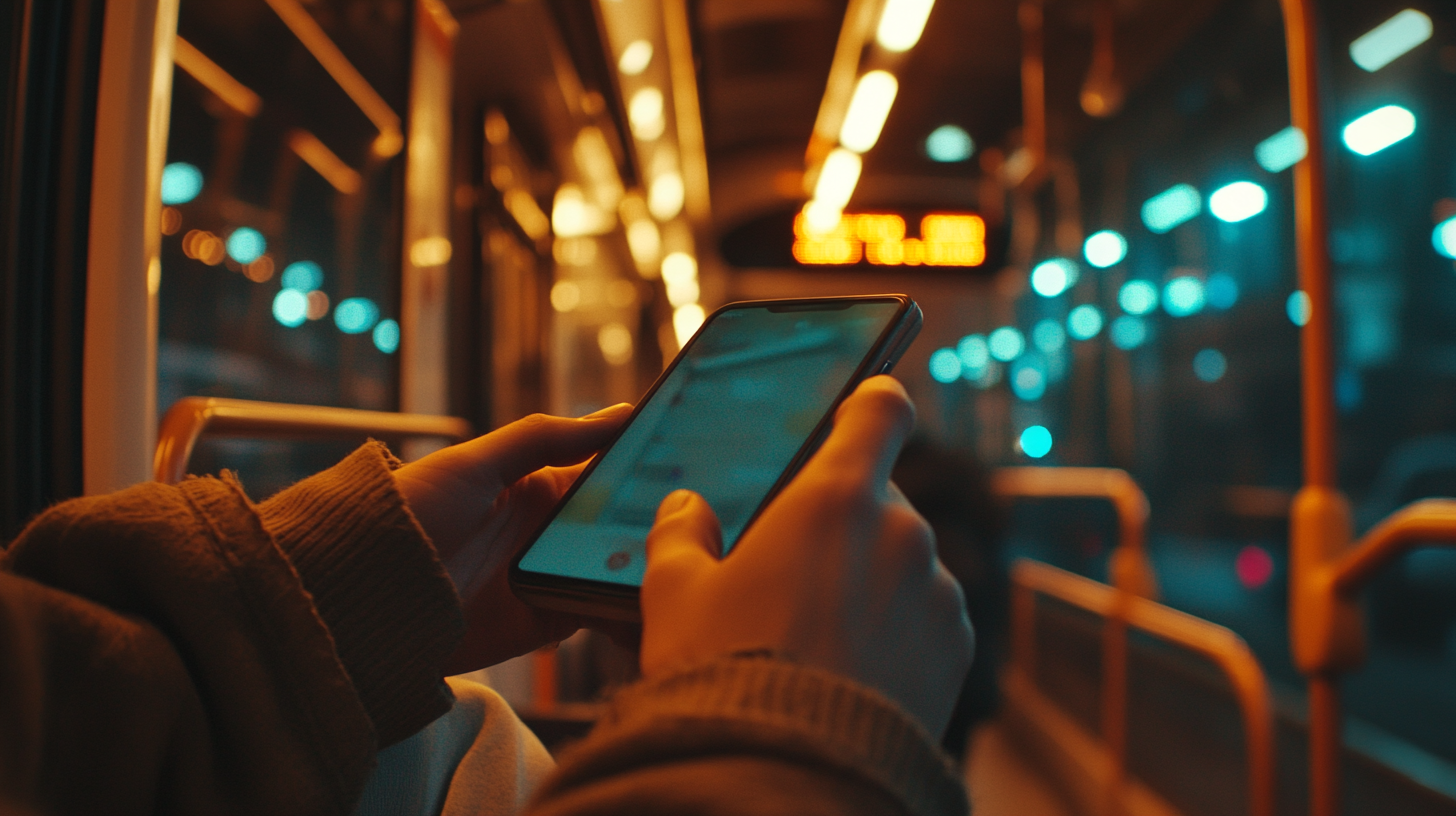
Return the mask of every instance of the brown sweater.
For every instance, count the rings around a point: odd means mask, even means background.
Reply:
[[[255,506],[232,477],[191,479],[176,487],[147,483],[110,496],[68,501],[40,515],[0,557],[0,813],[346,814],[352,811],[377,749],[404,738],[447,710],[452,700],[438,670],[464,631],[459,599],[389,473],[398,464],[381,445],[370,443],[337,466]],[[968,807],[960,782],[920,728],[883,697],[832,674],[761,658],[728,658],[656,679],[620,694],[592,736],[570,753],[531,809],[542,814],[671,813],[964,813]]]

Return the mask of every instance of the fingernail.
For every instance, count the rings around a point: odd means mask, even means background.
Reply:
[[[599,419],[619,415],[631,410],[632,404],[624,402],[604,408],[582,417],[582,419]]]
[[[690,490],[680,489],[669,494],[661,503],[657,515],[661,518],[674,514],[686,507],[693,495]]]

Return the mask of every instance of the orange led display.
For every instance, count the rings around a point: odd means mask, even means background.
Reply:
[[[919,238],[907,238],[905,219],[897,214],[881,213],[844,214],[835,228],[827,233],[812,233],[803,212],[795,216],[793,228],[795,237],[791,252],[798,262],[808,265],[845,265],[858,263],[862,260],[875,265],[898,266],[949,266],[974,267],[984,263],[986,256],[986,230],[984,220],[975,214],[933,213],[921,218]]]

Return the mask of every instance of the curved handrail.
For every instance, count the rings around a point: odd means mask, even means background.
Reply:
[[[1104,498],[1112,504],[1118,518],[1119,538],[1109,570],[1112,584],[1133,594],[1147,598],[1156,598],[1158,593],[1156,577],[1146,553],[1146,527],[1150,504],[1137,482],[1125,471],[1115,468],[1078,467],[999,467],[991,477],[992,492],[1002,496],[1017,497],[1063,497]]]
[[[1013,591],[1017,597],[1013,607],[1013,661],[1029,678],[1034,660],[1034,594],[1042,594],[1159,638],[1204,655],[1218,665],[1232,685],[1244,725],[1249,785],[1249,811],[1252,816],[1271,816],[1274,812],[1273,718],[1268,685],[1262,668],[1244,640],[1227,628],[1042,563],[1021,559],[1012,568]],[[1104,694],[1104,707],[1115,708],[1117,716],[1125,716],[1125,671],[1117,673],[1124,683],[1113,695]],[[1110,777],[1109,784],[1120,784],[1126,746],[1113,745],[1115,774]]]
[[[166,483],[176,483],[182,479],[196,443],[204,434],[277,437],[374,435],[399,437],[434,436],[460,441],[474,436],[472,424],[461,418],[219,398],[185,397],[173,404],[162,420],[153,464],[154,480]]]
[[[1418,546],[1431,542],[1456,544],[1456,499],[1428,499],[1412,503],[1394,513],[1368,532],[1345,556],[1333,565],[1333,591],[1344,594],[1356,592],[1380,569],[1402,554]]]

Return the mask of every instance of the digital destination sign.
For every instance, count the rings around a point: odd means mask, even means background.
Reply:
[[[722,236],[719,245],[721,256],[733,266],[759,269],[786,268],[888,272],[894,269],[944,270],[980,274],[998,271],[1004,263],[1006,238],[1004,225],[989,224],[980,213],[929,208],[890,209],[844,213],[835,227],[827,232],[814,232],[800,210],[771,212],[742,223]]]
[[[792,252],[795,260],[804,265],[850,265],[863,261],[880,266],[931,266],[976,267],[986,261],[986,224],[979,215],[962,213],[929,213],[919,220],[920,237],[907,237],[906,221],[901,215],[889,213],[843,214],[837,226],[829,232],[817,233],[809,228],[807,216],[800,212],[794,219]]]

